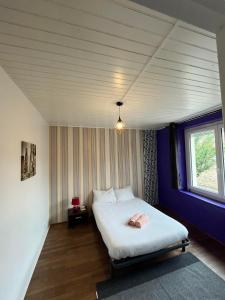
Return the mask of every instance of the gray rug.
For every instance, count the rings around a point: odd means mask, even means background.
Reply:
[[[139,270],[120,277],[111,279],[97,284],[96,287],[98,299],[113,300],[165,300],[169,299],[176,300],[186,299],[191,300],[225,300],[225,282],[210,269],[190,253],[186,253],[154,265],[145,269]]]

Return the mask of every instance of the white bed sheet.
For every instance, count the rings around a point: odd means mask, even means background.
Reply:
[[[109,254],[112,259],[119,259],[146,254],[159,250],[180,242],[188,237],[188,231],[183,225],[156,209],[139,198],[136,198],[128,201],[113,203],[93,203],[93,211],[97,226],[108,249]],[[141,228],[142,229],[133,227],[127,225],[129,218],[140,211],[148,215],[150,220],[148,224]]]

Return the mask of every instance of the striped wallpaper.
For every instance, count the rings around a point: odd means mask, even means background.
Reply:
[[[143,131],[139,130],[124,130],[123,134],[118,135],[114,129],[62,127],[51,126],[50,129],[50,153],[51,197],[51,223],[64,222],[67,218],[67,210],[73,196],[80,196],[81,202],[90,207],[92,202],[92,189],[106,189],[112,187],[122,187],[131,184],[133,188],[134,194],[142,198],[144,193],[143,181]]]

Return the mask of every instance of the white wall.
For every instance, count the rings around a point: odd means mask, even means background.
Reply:
[[[49,175],[48,126],[39,113],[4,71],[0,66],[0,299],[5,300],[12,300],[23,299],[28,284],[45,237],[48,229],[49,211]],[[21,141],[33,142],[37,147],[37,174],[33,177],[22,182],[20,180],[20,167]]]

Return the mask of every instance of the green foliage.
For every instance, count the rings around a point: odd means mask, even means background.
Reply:
[[[196,160],[196,166],[197,176],[198,176],[203,172],[209,169],[214,164],[216,159],[215,146],[215,140],[214,133],[210,131],[208,132],[200,133],[196,133],[194,137],[195,152]]]

